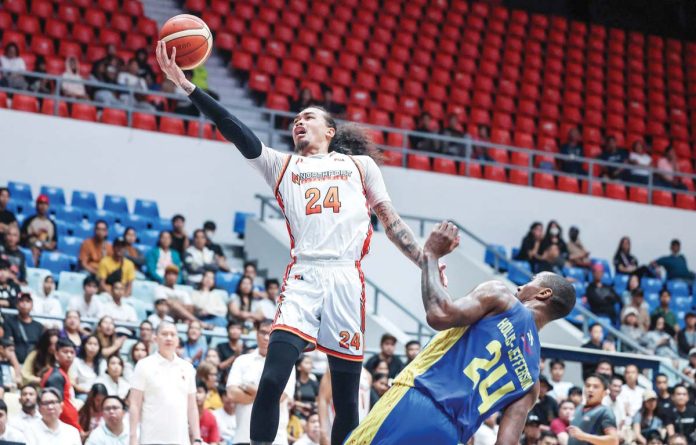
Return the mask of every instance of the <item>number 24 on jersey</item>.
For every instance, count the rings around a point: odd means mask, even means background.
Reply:
[[[323,198],[323,203],[319,203],[322,197],[321,191],[317,188],[311,188],[306,190],[305,197],[308,201],[306,205],[306,215],[318,214],[323,212],[323,209],[329,209],[336,213],[340,213],[341,204],[339,196],[339,191],[337,186],[332,186],[327,191]]]

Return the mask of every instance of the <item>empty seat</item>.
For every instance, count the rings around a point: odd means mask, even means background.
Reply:
[[[430,159],[428,156],[422,155],[408,155],[407,163],[407,167],[412,169],[429,171],[431,170]]]
[[[507,178],[505,170],[503,167],[497,166],[486,165],[484,168],[484,173],[483,177],[486,179],[501,182],[507,182]]]
[[[85,209],[92,209],[96,210],[97,206],[96,195],[92,192],[74,190],[72,194],[71,201],[71,206],[80,208]]]
[[[97,112],[96,107],[88,104],[74,103],[72,106],[71,117],[74,119],[96,122],[97,118]]]
[[[688,195],[681,193],[676,193],[676,207],[687,210],[696,210],[696,198],[692,195]]]
[[[129,213],[127,201],[125,197],[116,195],[108,195],[108,194],[104,196],[104,201],[103,210],[117,214],[119,213],[123,214],[127,214]]]
[[[554,175],[547,173],[534,173],[534,187],[541,188],[551,190],[555,190],[556,188]]]
[[[125,110],[106,108],[102,110],[101,122],[114,125],[127,126],[127,115]]]
[[[629,200],[634,202],[643,203],[648,203],[648,192],[646,188],[640,187],[630,187],[629,192]]]
[[[137,215],[149,218],[159,218],[159,211],[157,202],[150,200],[136,199],[135,204],[134,210],[134,214]]]
[[[671,192],[660,190],[654,190],[652,197],[652,203],[656,205],[668,207],[674,207],[674,202],[673,197]]]
[[[579,193],[579,187],[577,178],[566,176],[558,176],[558,190],[568,192],[575,193]]]
[[[133,128],[152,131],[156,131],[157,129],[156,117],[152,114],[138,113],[134,113],[132,116],[132,124]]]
[[[15,94],[12,100],[12,109],[17,111],[38,112],[39,110],[38,101],[35,97],[31,96],[27,96],[19,94]]]
[[[167,117],[161,117],[160,122],[159,130],[164,133],[179,135],[184,135],[185,133],[184,124],[183,120],[175,118]]]
[[[626,195],[626,187],[622,184],[617,184],[611,183],[606,185],[605,196],[612,199],[626,200],[627,196]]]
[[[43,252],[41,256],[41,266],[51,272],[54,276],[58,276],[62,271],[71,271],[77,265],[77,259],[73,256],[72,256],[57,252]]]
[[[433,170],[440,173],[457,174],[456,162],[454,160],[445,158],[434,158],[433,163]]]

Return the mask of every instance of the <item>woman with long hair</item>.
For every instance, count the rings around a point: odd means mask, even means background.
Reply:
[[[537,261],[541,260],[541,254],[540,247],[543,236],[543,224],[540,222],[533,222],[521,243],[518,255],[515,259],[518,260],[529,261],[533,271],[534,270],[534,266]]]
[[[145,264],[145,256],[134,246],[138,241],[137,233],[134,227],[129,226],[125,230],[123,236],[126,242],[126,246],[125,257],[133,262],[138,270],[142,270],[142,269]]]
[[[646,390],[643,395],[643,401],[642,406],[639,412],[635,414],[632,424],[636,442],[640,445],[647,445],[649,438],[654,435],[658,435],[664,438],[664,426],[662,421],[656,414],[658,404],[657,395],[653,390]]]
[[[157,246],[151,249],[146,253],[145,260],[148,278],[162,284],[164,283],[164,277],[166,268],[171,265],[175,265],[179,271],[182,267],[182,263],[180,253],[172,248],[172,235],[170,231],[162,231],[159,235]],[[177,280],[178,284],[182,282],[182,277],[180,272]]]
[[[380,153],[366,131],[354,125],[339,125],[327,111],[319,107],[305,108],[297,114],[292,124],[293,154],[279,152],[263,145],[250,129],[206,93],[189,81],[176,63],[176,47],[169,56],[164,43],[160,41],[156,50],[158,62],[166,76],[187,94],[192,103],[204,114],[213,120],[221,134],[235,146],[272,188],[286,220],[291,242],[291,261],[287,268],[282,300],[279,305],[261,381],[251,414],[250,435],[244,442],[273,442],[278,432],[280,441],[285,437],[285,425],[279,425],[280,414],[278,408],[283,389],[302,351],[311,344],[330,355],[336,415],[332,433],[332,443],[342,443],[358,422],[358,391],[364,353],[364,283],[360,260],[368,253],[372,231],[371,212],[376,214],[388,237],[402,253],[419,267],[425,262],[442,270],[437,259],[426,258],[410,227],[402,220],[392,204],[377,163]],[[340,331],[333,326],[343,326]]]
[[[641,344],[651,351],[657,356],[670,358],[676,361],[679,357],[676,343],[665,321],[665,317],[661,315],[653,315],[651,322],[650,329],[641,339]]]
[[[640,278],[645,276],[652,277],[654,275],[647,266],[640,266],[636,257],[631,254],[631,239],[627,236],[623,236],[619,241],[613,260],[614,266],[617,273],[626,274],[636,274]]]
[[[205,271],[202,275],[201,281],[196,286],[196,290],[192,293],[191,298],[194,308],[194,312],[199,319],[219,327],[226,327],[228,310],[227,306],[220,292],[216,290],[215,276],[215,272],[211,271]]]
[[[102,347],[96,335],[90,335],[83,340],[83,346],[75,359],[71,368],[71,376],[73,377],[74,389],[79,398],[83,398],[79,395],[86,396],[95,381],[100,374],[104,372],[106,365],[102,356]]]
[[[109,316],[102,316],[98,323],[96,330],[96,335],[101,345],[103,356],[108,357],[118,352],[127,338],[123,336],[116,336],[115,331],[115,325],[113,319]]]
[[[83,440],[98,426],[102,419],[102,403],[105,397],[109,395],[106,387],[100,383],[96,383],[91,386],[84,404],[78,413],[79,423],[82,429]]]
[[[36,348],[27,355],[21,370],[23,384],[39,384],[41,379],[42,372],[49,368],[54,366],[55,362],[55,346],[58,340],[59,336],[58,330],[54,329],[48,329],[41,334],[37,343]]]
[[[95,383],[101,383],[106,387],[108,394],[117,396],[125,400],[130,390],[130,384],[123,378],[124,363],[119,354],[116,353],[108,357],[107,362],[106,372],[97,379]]]
[[[253,295],[254,287],[252,278],[245,275],[240,279],[235,292],[231,297],[229,304],[229,312],[231,317],[243,324],[246,331],[251,330],[253,323],[259,319]]]
[[[147,346],[144,342],[140,341],[136,341],[132,346],[130,350],[128,355],[129,361],[124,364],[124,370],[123,374],[125,379],[129,381],[135,367],[140,360],[148,356]]]
[[[559,261],[565,262],[568,255],[567,245],[563,238],[563,232],[559,223],[555,220],[551,220],[547,225],[545,234],[539,249],[542,256],[546,253],[549,247],[554,244],[558,246],[560,253]]]
[[[197,379],[204,383],[207,392],[204,407],[206,409],[215,410],[223,407],[222,399],[218,390],[219,382],[219,374],[217,366],[209,362],[204,361],[198,366],[197,373]]]
[[[76,353],[79,353],[83,340],[84,335],[81,329],[81,317],[79,312],[75,310],[67,310],[64,317],[63,328],[59,334],[59,338],[67,338],[76,346]]]
[[[300,356],[296,366],[296,384],[294,402],[295,414],[300,418],[306,420],[312,412],[314,412],[317,408],[316,400],[319,393],[319,383],[316,378],[311,372],[313,366],[311,357],[304,354]]]

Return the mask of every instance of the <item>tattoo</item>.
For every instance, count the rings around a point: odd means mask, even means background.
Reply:
[[[426,255],[422,261],[421,287],[422,299],[426,314],[430,316],[442,316],[446,315],[443,310],[443,306],[447,306],[451,301],[451,299],[441,282],[439,263],[438,259]]]
[[[195,85],[189,82],[187,82],[181,85],[182,88],[186,93],[188,95],[192,94],[195,88]]]
[[[377,205],[374,210],[385,229],[386,236],[397,246],[397,248],[419,267],[422,256],[422,249],[416,240],[412,230],[399,216],[390,202],[384,202]]]

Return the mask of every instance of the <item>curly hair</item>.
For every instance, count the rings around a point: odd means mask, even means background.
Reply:
[[[311,107],[321,110],[324,114],[324,118],[327,126],[336,130],[335,134],[329,144],[328,151],[354,156],[366,155],[370,157],[378,163],[381,163],[383,158],[381,151],[376,147],[368,129],[359,125],[349,123],[338,126],[335,120],[327,110],[319,106],[314,105]]]

